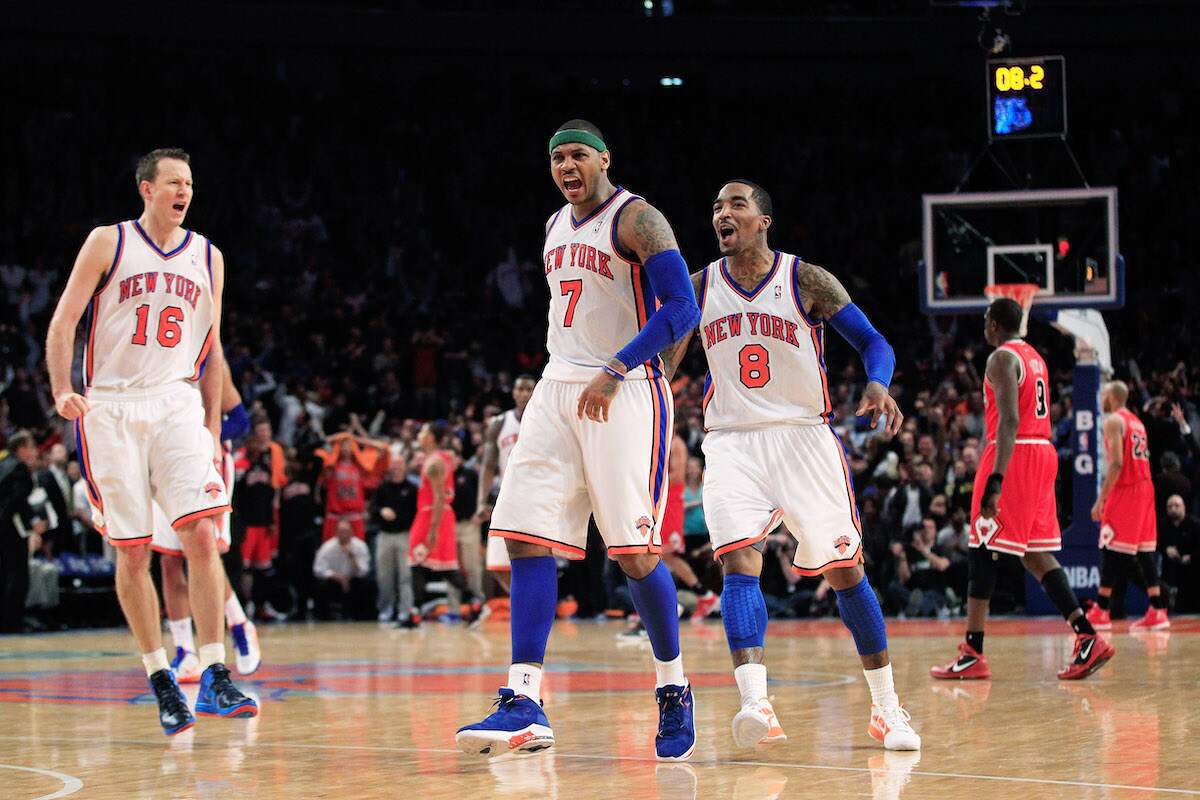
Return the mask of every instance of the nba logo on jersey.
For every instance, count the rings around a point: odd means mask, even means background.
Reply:
[[[779,299],[783,297],[782,296],[783,287],[779,285],[775,285],[774,294],[775,299]]]

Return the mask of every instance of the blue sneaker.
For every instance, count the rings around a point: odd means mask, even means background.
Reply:
[[[195,718],[190,710],[171,670],[159,670],[148,677],[148,682],[155,695],[159,711],[160,723],[166,735],[172,736],[190,728],[195,724]]]
[[[541,704],[506,687],[501,686],[495,712],[480,722],[460,728],[455,736],[459,750],[471,755],[482,755],[491,757],[511,753],[532,753],[551,748],[554,743],[553,733]]]
[[[239,717],[253,717],[258,715],[258,707],[255,701],[241,693],[233,684],[229,676],[229,670],[224,664],[216,663],[204,670],[201,678],[199,695],[196,704],[196,714],[203,716]]]
[[[695,723],[695,703],[690,685],[685,687],[668,685],[656,689],[660,721],[655,743],[657,760],[662,761],[684,761],[691,757],[696,744]]]

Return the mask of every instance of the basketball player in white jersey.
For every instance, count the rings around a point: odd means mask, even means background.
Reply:
[[[154,500],[164,509],[179,537],[189,565],[189,596],[196,624],[202,675],[196,713],[232,717],[256,716],[257,704],[234,687],[224,664],[223,625],[224,574],[218,555],[214,518],[229,510],[228,498],[217,467],[220,446],[222,353],[219,334],[224,265],[222,254],[204,237],[181,227],[194,193],[188,155],[180,149],[160,149],[147,154],[138,163],[135,180],[145,208],[138,219],[93,229],[81,249],[50,324],[47,342],[47,364],[57,412],[75,424],[81,466],[99,528],[117,551],[116,581],[120,604],[139,647],[165,733],[173,735],[192,726],[195,720],[172,675],[162,643],[159,604],[149,569]],[[81,395],[72,386],[71,366],[76,327],[86,308],[89,312]]]
[[[552,747],[553,733],[540,704],[542,664],[557,602],[555,551],[576,559],[584,558],[589,516],[593,515],[610,555],[626,573],[633,601],[644,623],[654,652],[660,721],[655,743],[657,759],[674,761],[689,758],[695,746],[694,703],[679,653],[676,588],[660,557],[659,527],[666,494],[667,450],[672,435],[673,401],[658,354],[692,329],[699,313],[672,230],[661,213],[641,198],[609,182],[610,153],[597,126],[573,119],[553,134],[548,145],[551,176],[567,203],[548,219],[542,260],[550,294],[548,341],[549,362],[523,416],[521,434],[510,457],[492,519],[490,536],[506,539],[511,568],[512,665],[495,714],[459,730],[456,742],[465,753],[492,755]]]
[[[170,665],[179,683],[199,683],[202,672],[194,641],[183,547],[166,514],[158,503],[154,503],[155,521],[151,549],[160,554],[161,582],[164,608],[175,648],[175,654]],[[223,417],[221,433],[221,472],[228,499],[232,500],[235,473],[231,441],[249,433],[250,421],[226,362],[223,367],[222,394]],[[248,619],[226,573],[225,582],[225,619],[235,646],[236,663],[239,674],[246,675],[254,673],[261,663],[261,653],[255,626]],[[231,513],[227,512],[217,519],[218,551],[222,556],[228,552],[231,542]]]
[[[492,509],[492,496],[502,481],[507,464],[519,437],[521,421],[536,384],[536,378],[531,375],[520,375],[514,381],[512,391],[514,408],[495,416],[489,423],[485,436],[477,499],[476,522],[490,521]],[[486,567],[504,590],[508,591],[508,574],[511,568],[506,546],[506,540],[500,537],[488,537],[486,554]]]
[[[743,702],[732,723],[735,746],[748,747],[787,739],[768,699],[763,651],[768,616],[759,584],[765,538],[783,521],[799,542],[792,566],[803,575],[823,575],[836,591],[842,620],[853,635],[873,698],[868,733],[890,750],[917,750],[921,743],[895,693],[881,609],[862,567],[861,529],[843,446],[830,424],[832,414],[824,356],[824,336],[827,323],[854,345],[864,359],[868,380],[857,415],[871,414],[873,428],[882,414],[887,416],[885,435],[895,435],[903,419],[887,388],[895,365],[892,349],[851,301],[841,283],[826,270],[768,246],[768,230],[773,222],[771,198],[759,185],[740,178],[723,186],[714,202],[712,221],[722,257],[692,277],[702,314],[699,332],[710,369],[704,396],[706,468],[703,501],[715,558],[720,560],[725,578],[721,602],[725,629]],[[686,340],[665,355],[670,370],[685,350]]]

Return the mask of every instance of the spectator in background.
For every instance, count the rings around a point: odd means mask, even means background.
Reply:
[[[904,609],[908,616],[943,616],[947,614],[947,598],[945,592],[948,584],[946,572],[950,569],[951,560],[934,551],[938,533],[935,520],[926,514],[921,520],[920,524],[910,529],[910,537],[907,543],[893,542],[892,551],[896,559],[896,579],[888,591],[900,608]]]
[[[43,554],[48,558],[52,558],[54,554],[65,552],[77,552],[78,548],[73,531],[73,491],[72,484],[67,472],[68,453],[66,447],[60,443],[55,443],[48,452],[46,459],[46,467],[37,474],[37,483],[46,493],[49,503],[54,510],[57,524],[43,536]]]
[[[28,431],[19,431],[7,439],[8,453],[0,461],[0,633],[17,633],[23,631],[26,600],[29,587],[29,559],[32,552],[41,548],[40,537],[47,529],[46,519],[38,516],[29,499],[35,488],[33,470],[38,461],[38,450],[33,436]]]
[[[703,481],[704,469],[702,460],[696,456],[690,456],[687,461],[684,496],[684,536],[689,551],[702,539],[707,540],[709,534],[703,510]]]
[[[1200,573],[1195,562],[1196,555],[1200,555],[1200,524],[1193,518],[1187,515],[1185,502],[1180,495],[1172,495],[1167,499],[1165,514],[1159,517],[1158,548],[1163,560],[1163,581],[1177,592],[1175,610],[1184,613],[1197,610],[1197,601],[1200,597]]]
[[[403,627],[413,627],[418,622],[411,571],[408,562],[409,534],[417,509],[417,485],[408,476],[408,462],[403,452],[398,449],[390,455],[386,480],[377,489],[371,505],[371,516],[378,529],[376,540],[376,573],[378,589],[377,610],[380,623],[397,619]]]
[[[1162,470],[1153,480],[1156,500],[1156,514],[1160,519],[1166,511],[1167,500],[1176,494],[1182,498],[1190,498],[1192,494],[1192,483],[1181,471],[1180,457],[1173,452],[1164,452],[1159,460]]]
[[[364,436],[345,431],[328,437],[329,448],[318,452],[326,465],[322,480],[325,496],[325,518],[321,540],[326,541],[333,537],[340,522],[348,522],[357,538],[365,541],[366,482],[376,466],[381,453],[388,447],[389,442],[372,440]],[[351,424],[357,426],[357,416],[353,416]]]
[[[356,537],[353,526],[344,520],[337,523],[334,538],[325,541],[318,550],[314,559],[312,570],[317,582],[317,615],[319,619],[346,618],[357,620],[370,620],[374,615],[372,609],[374,592],[369,579],[370,565],[370,554],[365,542]]]
[[[291,613],[301,619],[307,618],[310,600],[315,599],[316,591],[312,567],[320,541],[319,527],[321,523],[321,513],[314,497],[312,486],[304,474],[304,467],[297,461],[290,461],[287,466],[287,483],[280,491],[279,525],[280,561],[280,575],[295,594],[295,604]]]

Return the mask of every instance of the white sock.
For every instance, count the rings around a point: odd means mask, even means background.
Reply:
[[[218,663],[224,664],[226,655],[224,644],[220,642],[201,645],[198,653],[202,670],[207,668],[213,664]]]
[[[882,667],[872,670],[863,670],[871,692],[873,704],[882,707],[891,707],[899,705],[898,696],[894,687],[892,667],[890,663]]]
[[[523,695],[537,702],[541,700],[540,689],[543,671],[541,667],[523,663],[510,665],[507,686],[519,695]]]
[[[142,660],[148,677],[157,671],[169,669],[169,663],[164,649],[160,647],[156,650],[151,652],[142,654]]]
[[[174,644],[177,648],[181,648],[192,653],[196,652],[196,648],[193,637],[192,621],[191,616],[176,620],[168,620],[168,625]]]
[[[656,674],[656,689],[669,685],[687,687],[687,682],[682,665],[682,653],[670,661],[665,662],[654,659]]]
[[[225,602],[225,615],[228,627],[236,625],[244,624],[247,620],[245,613],[236,592],[232,592]]]
[[[741,693],[742,705],[756,703],[761,700],[767,698],[767,672],[764,664],[748,663],[735,667],[734,676]]]

